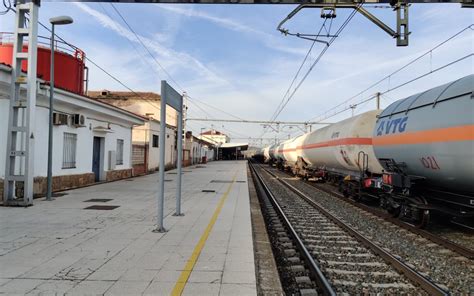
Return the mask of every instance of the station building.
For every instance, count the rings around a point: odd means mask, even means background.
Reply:
[[[183,162],[185,166],[193,165],[194,164],[205,163],[209,161],[216,160],[216,153],[217,145],[208,141],[203,140],[193,135],[191,131],[187,131],[183,145]]]
[[[142,174],[157,171],[159,168],[159,146],[161,98],[159,94],[151,92],[133,92],[102,90],[100,91],[88,91],[88,96],[100,101],[126,110],[142,116],[146,118],[144,126],[134,126],[132,134],[132,160],[135,174]],[[165,169],[167,170],[176,167],[177,153],[177,120],[178,118],[176,110],[168,106],[166,110]]]
[[[79,187],[103,181],[111,181],[134,176],[132,164],[132,127],[143,125],[146,118],[131,112],[86,96],[88,82],[84,51],[57,41],[55,51],[55,80],[53,126],[53,161],[52,165],[53,181],[53,191]],[[51,54],[48,38],[38,36],[37,69],[38,80],[36,108],[35,112],[34,155],[34,194],[39,195],[46,193],[47,179],[48,134],[49,129],[50,61]],[[10,114],[11,80],[11,66],[13,49],[12,34],[0,33],[0,138],[5,140],[0,141],[0,196],[3,196],[3,181],[5,174],[8,127],[8,121]],[[28,70],[26,61],[22,66],[22,72]],[[24,96],[26,92],[22,90],[20,94]],[[18,171],[24,166],[20,163]],[[27,52],[27,45],[22,49]]]
[[[230,140],[230,138],[225,134],[219,131],[212,129],[201,133],[199,137],[201,139],[207,141],[211,143],[214,143],[218,145],[225,143],[228,143]]]
[[[132,130],[134,126],[143,125],[145,119],[135,114],[70,91],[64,90],[59,87],[55,88],[54,101],[53,154],[53,191],[84,186],[100,181],[110,181],[133,176],[131,147],[132,143]],[[35,138],[34,189],[34,194],[44,194],[46,189],[49,109],[49,86],[44,81],[39,80],[35,118],[36,124]],[[3,181],[5,174],[6,155],[9,111],[11,88],[11,67],[5,64],[0,64],[0,138],[5,140],[0,141],[0,195],[3,195]]]

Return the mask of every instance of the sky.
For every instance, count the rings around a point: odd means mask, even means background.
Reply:
[[[296,73],[313,42],[292,36],[285,36],[276,30],[278,23],[288,15],[295,6],[287,5],[258,5],[124,4],[55,2],[42,1],[39,20],[47,25],[50,17],[69,14],[75,21],[72,25],[57,27],[57,33],[67,41],[82,49],[88,57],[133,90],[160,92],[160,80],[166,80],[180,92],[185,91],[189,96],[188,118],[201,118],[269,120],[284,97]],[[397,47],[393,38],[358,13],[327,50],[292,97],[277,119],[283,121],[309,121],[336,122],[351,116],[351,110],[344,111],[351,105],[368,98],[377,92],[384,92],[416,77],[474,52],[474,9],[463,8],[458,4],[416,4],[411,6],[409,18],[410,44],[406,47]],[[214,128],[230,135],[233,142],[247,142],[249,137],[256,138],[263,136],[262,140],[251,139],[250,143],[267,144],[276,138],[285,139],[302,133],[302,129],[295,126],[281,125],[277,132],[258,124],[188,121],[187,125],[196,135],[203,128]],[[381,101],[382,109],[397,100],[470,74],[474,73],[473,56],[383,95]],[[284,24],[291,32],[314,34],[321,26],[320,9],[306,9]],[[122,86],[89,63],[90,72],[89,90],[125,90]],[[470,26],[465,31],[411,65],[358,96],[355,95],[455,34]],[[395,13],[390,9],[366,5],[367,9],[395,29]],[[317,42],[290,92],[291,93],[325,45]],[[347,9],[338,9],[329,33],[334,34],[351,12]],[[14,13],[0,16],[0,31],[13,31]],[[354,115],[375,109],[375,101],[370,101],[356,106]],[[150,55],[117,13],[116,8],[150,51]],[[40,27],[39,35],[48,36],[49,32]]]

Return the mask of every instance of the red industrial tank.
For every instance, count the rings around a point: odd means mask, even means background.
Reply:
[[[85,55],[81,50],[77,49],[71,50],[72,54],[67,53],[63,51],[55,49],[55,87],[61,88],[78,94],[84,94],[85,72]],[[37,72],[38,78],[42,79],[48,82],[50,78],[50,62],[51,52],[49,47],[38,45]],[[0,42],[0,63],[11,65],[12,63],[13,44]],[[27,62],[23,62],[22,66],[22,70],[26,72],[27,68]],[[23,51],[26,52],[28,47],[24,46]]]

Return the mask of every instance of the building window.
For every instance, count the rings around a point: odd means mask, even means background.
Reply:
[[[116,165],[123,165],[123,158],[124,144],[124,140],[122,139],[117,139],[116,159]]]
[[[75,168],[76,166],[76,156],[77,140],[77,136],[76,134],[68,133],[64,133],[63,155],[63,159],[62,168],[64,169],[71,168]]]
[[[159,147],[159,136],[157,135],[153,135],[152,140],[152,147]]]

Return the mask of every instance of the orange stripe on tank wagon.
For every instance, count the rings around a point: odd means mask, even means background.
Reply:
[[[333,140],[316,143],[309,144],[300,146],[298,146],[295,148],[284,149],[277,152],[291,152],[299,150],[310,149],[335,146],[344,145],[372,145],[372,138],[343,138],[341,139]]]
[[[342,145],[372,145],[372,138],[343,138],[341,139],[333,140],[322,142],[311,144],[303,145],[297,148],[304,149],[311,149],[315,148],[326,147]]]
[[[467,125],[463,126],[428,130],[413,132],[408,132],[401,134],[382,136],[373,138],[373,145],[379,146],[390,145],[419,144],[427,143],[444,142],[463,141],[467,141],[474,140],[474,125]]]

